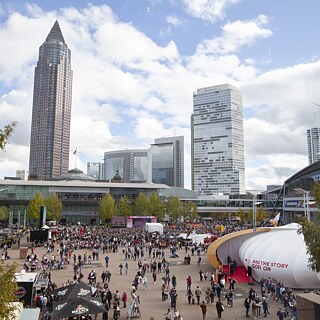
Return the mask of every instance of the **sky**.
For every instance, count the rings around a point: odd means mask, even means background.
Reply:
[[[191,188],[190,116],[193,108],[192,94],[199,88],[227,83],[237,86],[243,92],[246,183],[247,190],[265,190],[267,185],[281,184],[292,175],[308,165],[306,129],[319,125],[320,117],[319,107],[314,104],[320,104],[320,43],[318,33],[320,26],[320,1],[310,0],[306,3],[296,0],[95,0],[90,2],[79,0],[37,0],[30,2],[19,0],[0,0],[0,127],[14,120],[19,123],[4,152],[0,152],[0,177],[14,176],[17,169],[28,169],[34,71],[38,58],[38,51],[57,18],[65,40],[72,53],[73,87],[73,97],[71,121],[70,168],[78,167],[85,172],[87,161],[102,161],[104,152],[121,149],[148,148],[155,138],[178,135],[185,136],[185,188]],[[77,147],[77,160],[71,155]]]

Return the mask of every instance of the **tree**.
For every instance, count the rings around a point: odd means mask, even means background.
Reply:
[[[57,193],[52,193],[45,201],[47,220],[55,220],[57,221],[61,219],[62,205],[61,201],[56,194]]]
[[[8,221],[9,219],[10,212],[9,208],[5,206],[1,206],[0,209],[0,221]]]
[[[27,213],[30,220],[34,220],[33,221],[34,224],[35,220],[39,219],[40,215],[40,207],[45,205],[45,200],[42,196],[41,192],[36,192],[35,195],[34,199],[30,200],[29,203],[27,210]]]
[[[126,217],[130,216],[132,211],[131,204],[128,199],[126,195],[125,195],[121,197],[118,204],[118,210],[119,214]]]
[[[140,192],[138,195],[138,196],[133,207],[133,211],[135,215],[148,215],[149,213],[149,201],[146,195],[145,194]]]
[[[5,147],[8,142],[9,137],[11,136],[15,129],[17,125],[17,122],[14,121],[9,124],[3,127],[5,128],[1,129],[0,127],[0,148],[1,150],[5,150]]]
[[[192,220],[197,219],[198,215],[198,209],[196,205],[196,204],[191,201],[186,201],[188,202],[183,202],[183,213],[186,218]]]
[[[151,214],[158,217],[159,220],[161,220],[164,218],[165,214],[165,205],[163,201],[158,194],[154,191],[151,195],[149,199],[149,209]]]
[[[105,194],[99,203],[100,211],[100,218],[104,221],[108,219],[110,219],[115,215],[116,209],[116,204],[114,199],[111,194]]]
[[[173,219],[174,220],[176,220],[183,215],[183,204],[179,199],[178,197],[169,196],[167,203],[167,211],[169,215],[169,217]]]
[[[313,271],[320,272],[320,227],[314,223],[309,221],[305,218],[301,218],[299,222],[301,227],[298,231],[299,234],[303,234],[305,243],[307,248],[307,252],[309,256],[308,265]],[[320,203],[320,182],[318,181],[313,184],[313,189],[314,197],[319,209]]]
[[[17,301],[17,296],[16,298],[15,293],[18,289],[18,287],[15,278],[15,274],[17,266],[14,264],[10,266],[4,264],[0,264],[0,289],[1,287],[0,294],[0,319],[11,319],[15,318],[14,316],[15,306],[11,302]]]
[[[269,217],[269,214],[262,209],[264,208],[258,207],[256,213],[256,221],[261,223],[262,221],[263,223],[263,220]]]
[[[308,265],[313,271],[320,272],[320,227],[316,225],[316,224],[312,222],[308,222],[307,219],[303,218],[299,221],[301,227],[298,231],[299,234],[303,234],[307,249],[307,253],[309,254]]]

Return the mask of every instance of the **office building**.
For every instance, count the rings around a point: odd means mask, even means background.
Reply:
[[[309,165],[314,163],[320,160],[320,144],[319,140],[320,132],[320,128],[316,127],[312,128],[307,130],[307,135],[308,153]]]
[[[158,183],[165,184],[169,186],[184,187],[184,136],[177,136],[175,137],[166,137],[155,139],[155,143],[151,146],[152,162],[152,183]]]
[[[224,194],[240,194],[245,193],[245,171],[244,150],[242,94],[240,90],[229,84],[225,84],[199,89],[193,94],[193,114],[191,118],[191,127],[192,177],[192,188],[201,195]]]
[[[120,175],[122,182],[128,183],[133,182],[151,182],[150,166],[148,166],[149,158],[151,153],[146,149],[133,149],[129,150],[121,150],[106,152],[104,154],[104,168],[103,179],[106,180],[111,181],[117,172]]]
[[[102,178],[102,163],[98,162],[87,162],[87,175],[96,179],[97,180],[101,180]]]
[[[70,134],[71,109],[72,87],[71,52],[68,48],[61,31],[57,20],[53,26],[44,43],[40,46],[39,53],[39,58],[35,69],[31,133],[29,167],[29,175],[34,179],[47,180],[68,172],[69,164]]]

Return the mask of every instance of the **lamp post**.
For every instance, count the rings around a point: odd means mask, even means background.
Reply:
[[[309,201],[309,197],[310,191],[307,191],[301,188],[295,188],[294,190],[297,194],[301,194],[303,195],[304,203],[304,210],[305,216],[307,219],[309,223],[310,221],[310,214]]]

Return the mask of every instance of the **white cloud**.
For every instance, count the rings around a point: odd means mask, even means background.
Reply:
[[[244,21],[239,20],[225,24],[222,29],[222,36],[220,37],[202,41],[197,48],[197,54],[204,54],[221,55],[233,53],[237,51],[241,47],[245,45],[251,45],[256,42],[257,39],[266,38],[272,36],[272,31],[267,28],[268,22],[268,18],[262,14],[258,18],[250,20]]]
[[[68,8],[50,12],[41,11],[37,6],[28,6],[28,16],[12,12],[0,26],[0,35],[2,47],[0,58],[0,82],[1,86],[0,125],[15,120],[19,121],[18,127],[5,153],[0,157],[0,176],[13,175],[16,169],[27,169],[28,165],[34,67],[37,61],[38,48],[44,41],[57,16],[65,39],[72,52],[72,68],[74,72],[71,130],[71,149],[78,147],[79,165],[85,169],[85,161],[101,161],[104,151],[127,148],[146,147],[157,137],[183,134],[185,138],[185,158],[186,186],[190,187],[190,115],[192,111],[192,92],[198,88],[228,82],[238,86],[243,92],[244,106],[250,117],[245,121],[247,186],[251,189],[264,188],[265,184],[279,183],[306,164],[305,129],[314,124],[312,102],[319,102],[317,85],[320,80],[320,61],[316,59],[309,63],[263,72],[255,68],[255,59],[248,56],[243,62],[237,52],[244,46],[253,46],[256,41],[273,36],[268,24],[268,18],[264,16],[245,21],[227,22],[217,37],[203,40],[192,55],[182,56],[174,41],[161,46],[131,24],[119,21],[109,7],[88,5],[85,9]],[[189,7],[195,6],[199,16],[200,8],[207,7],[211,22],[213,16],[222,18],[227,6],[237,2],[185,1]],[[17,51],[17,42],[22,49]],[[70,157],[70,167],[74,166]]]
[[[181,25],[184,22],[176,16],[174,15],[169,15],[167,16],[166,17],[166,21],[167,23],[172,25],[176,27]]]
[[[218,19],[223,19],[225,16],[225,12],[228,7],[237,4],[242,0],[182,0],[185,6],[186,12],[192,16],[210,22],[214,22]]]

